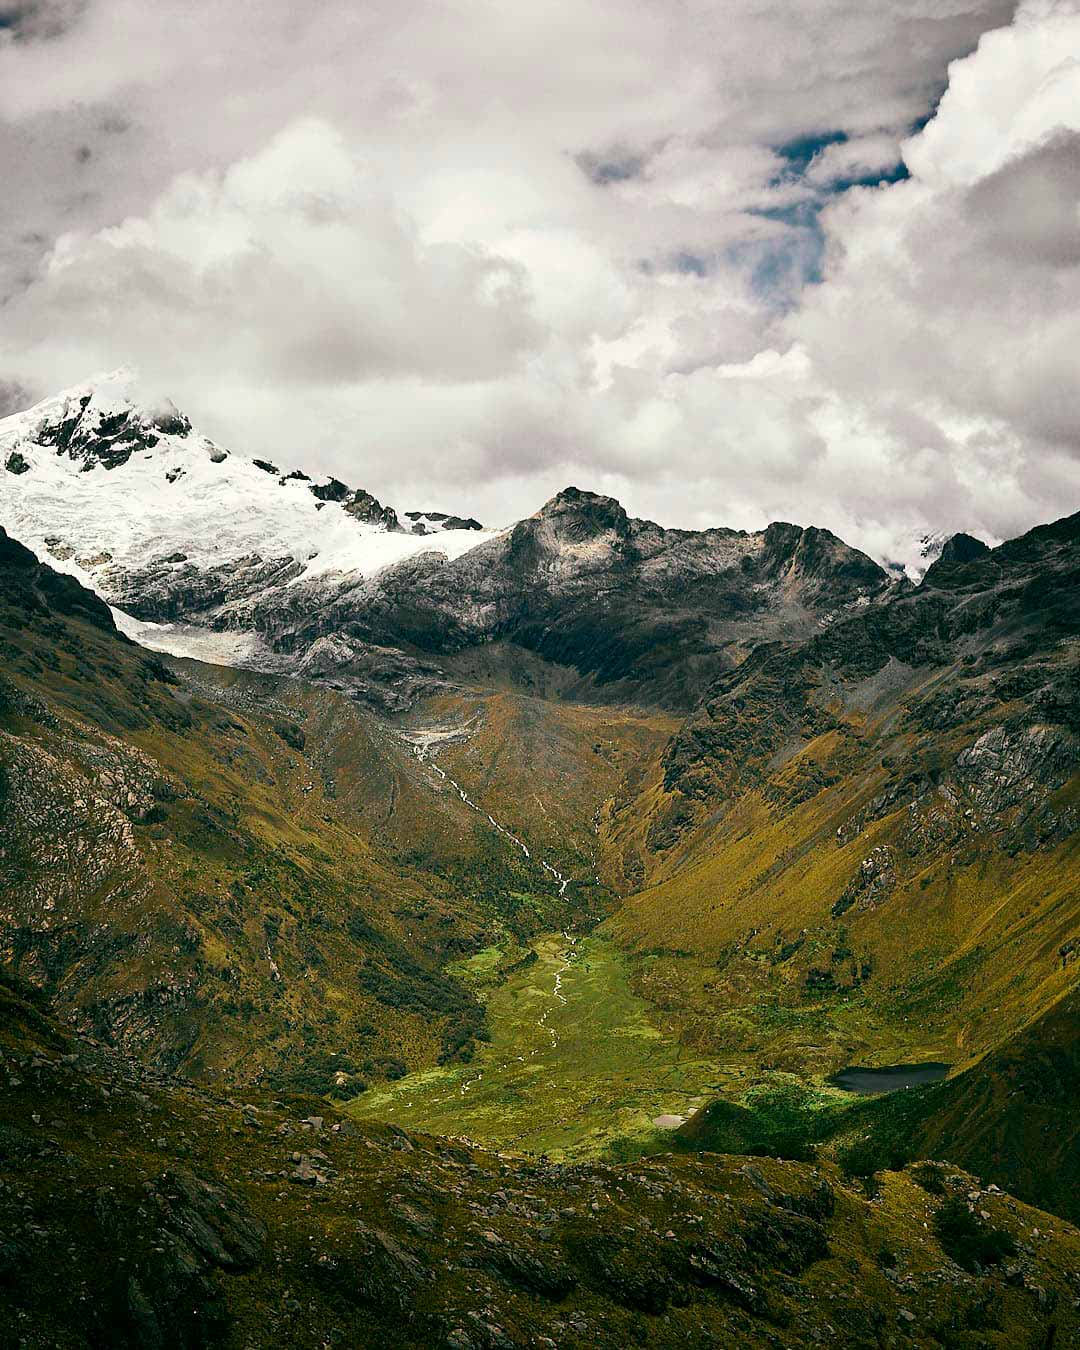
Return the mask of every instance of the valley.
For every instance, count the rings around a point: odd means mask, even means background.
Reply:
[[[966,1322],[992,1303],[1003,1334],[1048,1334],[1036,1278],[1078,1299],[1026,1232],[1053,1232],[1066,1269],[1080,1215],[1079,1161],[1080,516],[1067,517],[995,548],[955,535],[919,582],[894,576],[826,531],[777,523],[762,531],[675,531],[629,517],[615,500],[569,487],[511,529],[409,534],[368,494],[225,460],[185,425],[63,400],[7,431],[19,471],[0,469],[3,517],[36,547],[0,530],[0,988],[17,1083],[48,1046],[74,1045],[69,1100],[52,1118],[59,1158],[91,1146],[78,1116],[106,1078],[131,1084],[133,1106],[171,1093],[185,1134],[136,1145],[139,1126],[109,1120],[112,1163],[145,1183],[196,1156],[206,1186],[223,1186],[270,1230],[288,1212],[290,1268],[318,1272],[317,1320],[407,1290],[418,1345],[517,1345],[534,1317],[562,1344],[683,1343],[703,1326],[748,1344],[804,1345],[790,1317],[817,1318],[818,1280],[842,1250],[873,1310],[945,1278],[932,1314],[945,1344],[981,1344]],[[107,560],[47,521],[56,492],[90,491],[103,531],[133,455],[139,492],[186,463],[217,510],[238,485],[277,496],[261,554],[259,509],[244,516],[241,559],[188,556],[182,532],[201,527],[202,496]],[[255,1306],[230,1293],[232,1323],[253,1326],[283,1293],[269,1265]],[[663,1211],[660,1258],[643,1211],[599,1199],[640,1184]],[[307,1260],[318,1242],[381,1273],[369,1286]],[[496,1308],[513,1336],[456,1335],[464,1309]],[[746,1228],[724,1206],[748,1188],[767,1209]],[[147,1281],[176,1281],[149,1234],[140,1266]],[[430,1274],[445,1223],[461,1262],[446,1277]],[[397,1177],[389,1208],[367,1165],[382,1153]],[[857,1307],[844,1309],[854,1345],[882,1343]],[[139,1301],[115,1271],[115,1291],[139,1345]],[[4,1161],[39,1156],[25,1139],[27,1100]],[[162,1212],[202,1194],[195,1182],[168,1182]],[[830,1216],[845,1213],[868,1225],[854,1247]],[[354,1203],[367,1217],[359,1247],[342,1229]],[[724,1237],[679,1247],[686,1224]],[[693,1307],[690,1319],[659,1330],[662,1310]]]
[[[653,1123],[666,1117],[668,1129],[685,1119],[722,1085],[723,1066],[692,1055],[654,1026],[647,1005],[632,992],[623,956],[610,941],[596,934],[577,938],[552,933],[534,941],[515,962],[489,948],[457,966],[462,978],[490,987],[485,1003],[490,1036],[468,1064],[424,1071],[367,1093],[351,1109],[362,1120],[384,1120],[434,1133],[463,1135],[487,1146],[564,1160],[627,1155],[662,1148],[664,1132]],[[509,968],[505,977],[497,975],[501,964]]]

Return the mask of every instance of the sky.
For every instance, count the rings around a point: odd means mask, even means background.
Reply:
[[[774,518],[826,526],[880,558],[912,562],[923,534],[966,530],[994,542],[1080,507],[1080,0],[545,0],[319,0],[0,0],[0,413],[121,365],[136,367],[150,397],[169,396],[220,444],[360,485],[401,508],[450,510],[497,524],[528,514],[567,483],[617,495],[631,512],[674,526],[759,528]]]

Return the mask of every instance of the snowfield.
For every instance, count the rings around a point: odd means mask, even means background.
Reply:
[[[147,649],[180,657],[187,657],[210,664],[271,672],[283,668],[283,664],[257,633],[246,631],[219,632],[189,624],[149,622],[137,619],[115,607],[110,607],[118,630]]]
[[[132,397],[133,376],[119,372],[73,388],[0,422],[0,524],[49,564],[72,573],[110,600],[109,576],[168,558],[204,569],[256,554],[264,559],[293,558],[301,569],[291,582],[332,573],[367,575],[424,551],[457,557],[497,534],[497,530],[449,529],[423,535],[401,532],[350,516],[341,501],[320,501],[311,489],[332,480],[312,480],[225,451],[187,425],[177,410],[140,407]],[[91,450],[84,454],[46,442],[75,414],[91,436],[120,420],[140,427],[152,445],[137,444],[125,462],[109,468]]]

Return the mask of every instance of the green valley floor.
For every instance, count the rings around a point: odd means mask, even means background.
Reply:
[[[599,933],[581,938],[551,933],[536,941],[528,954],[511,961],[499,948],[489,948],[459,965],[458,972],[486,994],[491,1037],[470,1062],[428,1069],[371,1089],[349,1105],[356,1117],[436,1133],[464,1136],[486,1146],[567,1159],[605,1156],[631,1156],[673,1146],[672,1131],[714,1094],[739,1095],[744,1068],[695,1055],[657,1029],[646,1004],[632,991],[625,961],[618,948]]]

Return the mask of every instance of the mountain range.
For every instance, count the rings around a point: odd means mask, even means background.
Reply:
[[[512,645],[558,668],[572,695],[613,702],[639,698],[689,708],[716,674],[738,663],[750,645],[773,636],[804,636],[890,588],[885,570],[826,531],[776,524],[754,534],[727,529],[682,532],[632,518],[612,499],[568,487],[530,518],[498,532],[440,512],[395,512],[365,490],[231,454],[197,433],[175,406],[147,410],[134,403],[124,376],[74,389],[0,423],[0,462],[6,471],[0,523],[50,561],[70,571],[129,617],[129,633],[173,654],[242,655],[247,667],[308,676],[395,711],[452,684],[466,652]]]
[[[25,1345],[131,1344],[265,1344],[260,1326],[294,1324],[294,1344],[370,1344],[398,1325],[405,1345],[846,1344],[1067,1344],[1077,1331],[1080,894],[1076,886],[1080,723],[1080,515],[1068,516],[993,548],[964,534],[927,542],[927,570],[916,582],[812,525],[683,531],[632,518],[615,499],[570,487],[504,530],[423,503],[399,513],[362,488],[226,451],[173,406],[142,407],[122,374],[76,388],[0,422],[0,1037],[13,1105],[0,1140],[0,1290]],[[77,1276],[51,1304],[46,1273],[57,1259],[56,1186],[82,1168],[97,1189],[78,1201]],[[933,1064],[936,1082],[864,1098],[842,1091],[838,1070]],[[92,1248],[130,1247],[130,1270],[108,1258],[109,1322],[79,1330]]]

